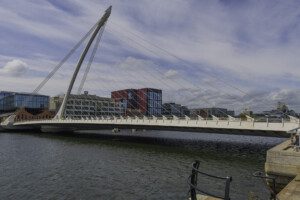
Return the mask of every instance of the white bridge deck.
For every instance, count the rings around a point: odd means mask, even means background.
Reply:
[[[147,118],[115,118],[105,119],[101,118],[89,119],[63,119],[41,120],[31,121],[15,122],[13,127],[23,127],[41,129],[45,128],[57,130],[68,130],[72,131],[81,130],[88,130],[111,129],[117,128],[122,129],[135,129],[158,130],[165,130],[202,132],[227,133],[233,134],[250,135],[275,136],[282,137],[288,137],[289,135],[287,132],[300,126],[299,121],[275,122],[266,122],[244,121],[239,119],[227,120],[214,120],[196,119],[198,120],[187,119]]]

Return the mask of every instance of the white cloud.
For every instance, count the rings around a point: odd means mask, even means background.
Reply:
[[[163,75],[167,78],[173,78],[177,76],[178,72],[178,71],[171,69],[169,70]]]
[[[18,77],[22,76],[26,73],[28,69],[28,65],[24,62],[20,60],[16,59],[11,61],[10,61],[6,63],[4,67],[0,68],[0,73],[4,74],[5,75],[16,77]]]

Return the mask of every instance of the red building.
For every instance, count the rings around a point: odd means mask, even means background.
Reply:
[[[148,88],[144,88],[140,89],[128,89],[116,91],[111,92],[111,98],[115,99],[115,101],[120,103],[121,107],[125,110],[124,114],[127,115],[129,112],[132,113],[132,111],[137,111],[141,113],[143,115],[150,116],[154,115],[155,116],[161,116],[162,112],[162,91],[158,89]]]
[[[137,104],[137,90],[135,89],[127,89],[123,90],[115,91],[111,92],[111,98],[115,100],[116,102],[120,102],[121,103],[126,104],[126,108],[131,109],[137,109],[138,105]]]

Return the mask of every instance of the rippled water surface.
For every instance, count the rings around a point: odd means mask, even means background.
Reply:
[[[74,135],[57,135],[34,133],[0,133],[0,199],[187,199],[188,188],[187,179],[190,173],[190,165],[196,159],[201,161],[200,169],[209,173],[222,176],[229,175],[233,177],[231,192],[231,199],[247,199],[250,193],[254,193],[262,199],[268,199],[268,193],[262,181],[252,177],[252,173],[257,170],[263,170],[266,149],[282,141],[282,139],[275,139],[219,135],[187,133],[157,132],[141,132],[131,136],[124,134],[117,136],[81,133]],[[201,186],[207,190],[222,193],[221,183],[199,177]],[[140,134],[146,137],[136,136]]]

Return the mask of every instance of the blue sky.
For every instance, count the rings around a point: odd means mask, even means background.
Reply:
[[[122,1],[106,0],[46,0],[42,1],[32,0],[1,0],[0,7],[0,90],[32,91],[47,74],[98,19],[109,5],[113,6],[112,14],[107,24],[100,46],[85,87],[93,93],[105,96],[109,96],[109,91],[129,87],[158,87],[164,89],[164,101],[174,100],[191,107],[212,106],[227,107],[239,111],[246,107],[256,110],[266,110],[274,107],[277,101],[284,101],[294,109],[300,111],[300,23],[300,1],[257,0],[202,0],[164,0],[126,0]],[[79,50],[40,92],[52,95],[64,92],[79,54]]]

